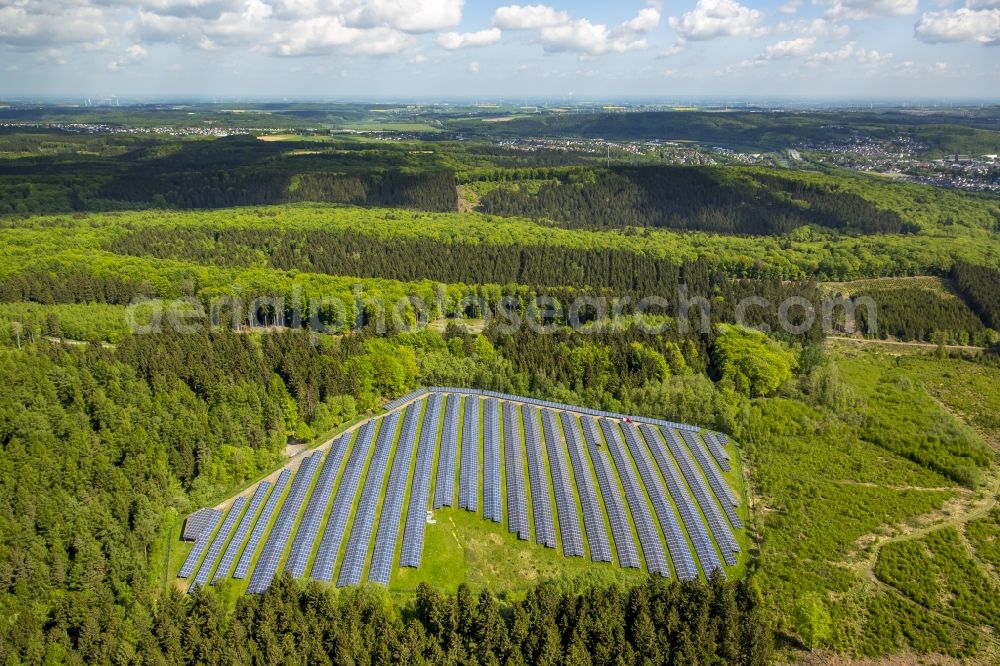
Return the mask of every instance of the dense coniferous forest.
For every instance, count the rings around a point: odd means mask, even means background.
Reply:
[[[533,194],[524,189],[499,188],[491,190],[479,202],[480,208],[487,213],[551,219],[574,227],[658,227],[741,234],[784,234],[806,224],[867,233],[896,233],[917,231],[914,225],[904,223],[896,213],[877,209],[872,203],[855,194],[775,176],[755,174],[750,181],[733,179],[720,170],[694,169],[683,167],[621,167],[610,170],[587,172],[566,181],[546,182]]]
[[[922,286],[908,286],[904,284],[884,288],[872,287],[860,289],[852,295],[856,304],[863,298],[869,298],[878,308],[873,314],[868,308],[861,307],[856,310],[858,329],[867,337],[887,339],[891,338],[907,341],[920,341],[959,345],[991,346],[997,343],[995,328],[992,332],[980,317],[966,303],[946,292],[942,293]]]
[[[979,314],[987,325],[995,329],[1000,328],[1000,271],[990,267],[972,265],[965,262],[957,262],[953,268],[952,275],[956,283],[959,292],[973,309]]]

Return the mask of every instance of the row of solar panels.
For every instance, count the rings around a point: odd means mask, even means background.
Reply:
[[[487,390],[452,387],[429,387],[415,390],[384,405],[384,410],[390,412],[409,402],[413,401],[432,393],[439,393],[469,395],[475,395],[509,401],[562,411],[571,411],[575,413],[599,418],[622,419],[627,418],[624,414],[559,403]],[[643,423],[681,430],[689,430],[693,432],[701,432],[701,428],[692,425],[645,417],[634,416],[629,418],[638,423]]]
[[[680,579],[697,578],[698,562],[706,573],[722,568],[718,554],[731,566],[739,549],[732,528],[741,528],[736,499],[714,463],[728,462],[722,437],[703,441],[694,431],[580,415],[496,398],[431,392],[426,400],[409,401],[399,427],[401,411],[364,423],[351,446],[350,434],[335,439],[325,460],[319,451],[305,458],[294,476],[285,468],[274,483],[262,481],[250,501],[240,496],[226,514],[213,510],[199,511],[200,535],[178,575],[200,585],[225,579],[239,556],[232,578],[245,578],[256,560],[247,591],[252,594],[269,588],[287,549],[285,568],[293,577],[305,577],[312,557],[311,577],[331,582],[337,560],[342,561],[338,586],[359,584],[368,562],[370,581],[388,584],[394,564],[400,526],[405,521],[399,566],[420,566],[435,455],[439,458],[433,507],[453,505],[460,408],[462,425],[459,506],[476,513],[482,487],[484,518],[503,522],[501,464],[503,459],[509,531],[529,540],[529,502],[538,544],[556,548],[556,515],[564,555],[585,556],[585,542],[594,561],[612,562],[612,541],[620,566],[638,569],[641,565],[633,535],[633,525],[648,570],[669,577],[672,565]],[[341,548],[352,508],[355,516],[343,555]],[[483,450],[483,479],[480,485],[479,445]],[[379,518],[373,549],[371,543],[377,514]],[[403,511],[407,490],[410,494],[404,521]],[[363,472],[365,481],[355,507]],[[317,549],[315,541],[326,523]],[[417,462],[411,475],[415,447]]]

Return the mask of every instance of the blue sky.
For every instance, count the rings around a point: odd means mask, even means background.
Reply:
[[[618,97],[747,96],[918,97],[998,97],[1000,89],[1000,0],[704,0],[592,2],[525,4],[461,0],[0,0],[0,95],[144,95],[366,97]]]

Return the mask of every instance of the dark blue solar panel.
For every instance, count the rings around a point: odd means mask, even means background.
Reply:
[[[614,420],[620,420],[626,417],[622,414],[598,410],[548,401],[522,396],[518,396],[494,391],[475,389],[448,387],[430,387],[425,391],[441,393],[448,393],[488,397],[557,410],[568,410],[581,414],[601,418],[608,418]],[[684,430],[699,431],[698,427],[685,424],[638,416],[631,416],[632,421]]]
[[[331,582],[348,520],[360,482],[362,472],[375,435],[378,421],[373,419],[365,423],[359,430],[352,450],[340,480],[331,510],[311,571],[311,578]]]
[[[521,419],[516,405],[511,402],[503,402],[503,440],[507,494],[508,520],[509,531],[517,534],[520,540],[530,540],[527,505],[527,497],[524,478],[523,451],[521,443]]]
[[[610,525],[620,566],[627,568],[641,568],[641,563],[623,499],[611,464],[605,452],[595,419],[588,417],[578,419],[582,425],[588,452],[593,463]]]
[[[295,535],[285,568],[292,577],[301,578],[305,575],[316,539],[332,495],[338,472],[348,445],[349,435],[343,435],[332,443],[313,492],[311,493],[307,507]]]
[[[533,514],[535,526],[536,542],[551,548],[556,548],[556,542],[549,488],[548,476],[545,472],[545,464],[543,459],[541,438],[538,425],[538,408],[526,404],[522,409],[524,433],[527,455]]]
[[[625,450],[620,430],[617,422],[601,419],[600,425],[617,468],[633,518],[648,570],[666,577],[670,575],[662,540],[651,516],[645,493],[637,479],[633,463]]]
[[[419,567],[422,560],[422,552],[427,515],[427,507],[436,446],[439,435],[442,397],[438,394],[432,394],[428,400],[428,406],[423,421],[417,455],[417,461],[413,477],[400,561],[400,567]]]
[[[563,411],[560,416],[579,495],[592,561],[611,562],[612,557],[602,510],[598,502],[589,465],[586,460],[581,440],[578,422],[571,413]]]
[[[255,524],[247,544],[237,564],[233,577],[241,580],[247,576],[257,550],[270,526],[271,518],[282,499],[292,475],[291,470],[285,468],[280,473],[274,488],[267,500],[262,511]]]
[[[639,428],[666,482],[667,488],[676,505],[702,568],[707,577],[716,569],[722,569],[717,553],[708,533],[705,522],[694,501],[671,456],[665,449],[657,428],[642,423]]]
[[[473,512],[478,511],[479,475],[480,417],[481,400],[475,396],[469,396],[465,398],[461,455],[459,506]]]
[[[337,582],[337,586],[356,585],[360,583],[373,531],[375,514],[381,502],[382,486],[400,419],[400,412],[393,412],[384,418],[380,428],[373,457],[368,467],[365,482],[348,541],[347,549]]]
[[[667,548],[678,576],[682,580],[693,580],[698,578],[698,569],[686,538],[665,488],[663,479],[655,470],[649,456],[649,452],[638,432],[635,425],[626,423],[621,425],[626,442],[651,502],[667,543]]]
[[[731,471],[731,468],[728,454],[724,451],[724,445],[717,434],[707,431],[702,431],[702,435],[703,439],[708,446],[709,451],[715,459],[717,463],[723,471],[727,472]]]
[[[178,575],[181,578],[186,578],[192,575],[198,563],[212,539],[212,536],[215,529],[222,517],[222,512],[212,509],[210,513],[204,513],[205,519],[204,526],[199,530],[199,534]]]
[[[556,504],[564,555],[582,557],[584,552],[578,512],[574,493],[564,450],[563,437],[555,413],[549,409],[542,409],[543,430]]]
[[[316,453],[302,461],[293,481],[289,492],[278,513],[277,517],[248,583],[247,594],[262,593],[271,585],[282,556],[311,485],[322,454]]]
[[[708,522],[711,531],[723,554],[725,561],[731,565],[737,563],[734,554],[740,550],[732,531],[732,527],[726,521],[718,503],[709,489],[704,477],[692,459],[687,448],[675,431],[661,428],[661,433],[701,509]]]
[[[267,496],[272,484],[267,481],[262,481],[258,486],[245,512],[235,533],[227,545],[221,561],[212,580],[213,584],[228,577],[230,571],[243,543],[255,521],[257,513]]]
[[[734,494],[709,456],[700,439],[693,433],[682,430],[681,434],[703,471],[714,493],[721,503],[722,507],[733,526],[738,529],[742,529],[742,522],[736,510],[739,505]]]
[[[502,521],[502,511],[500,457],[499,406],[496,399],[490,398],[484,401],[483,435],[484,439],[483,484],[484,518],[498,523]]]
[[[224,546],[228,543],[231,534],[247,502],[246,497],[238,496],[226,515],[222,525],[212,541],[205,558],[198,570],[192,585],[206,585]]]
[[[398,535],[403,503],[409,483],[410,468],[423,402],[414,402],[407,407],[400,436],[397,444],[389,479],[383,502],[368,580],[388,585],[390,579]]]
[[[457,451],[459,413],[461,398],[456,395],[448,395],[446,401],[440,452],[435,489],[435,498],[434,505],[435,509],[445,506],[453,506],[454,498],[454,487]]]

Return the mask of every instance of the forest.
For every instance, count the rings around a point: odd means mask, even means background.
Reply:
[[[550,219],[574,227],[662,227],[734,234],[781,235],[808,224],[847,231],[854,230],[863,233],[897,233],[918,231],[915,225],[905,224],[895,212],[881,210],[857,194],[768,174],[752,174],[748,180],[733,178],[728,171],[675,167],[617,168],[606,172],[584,172],[566,182],[544,183],[534,194],[524,189],[495,188],[482,197],[478,205],[484,212],[500,215]]]

